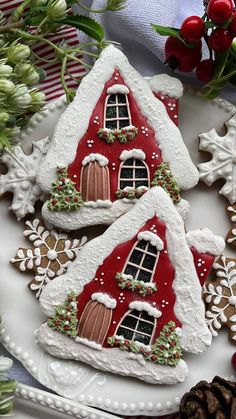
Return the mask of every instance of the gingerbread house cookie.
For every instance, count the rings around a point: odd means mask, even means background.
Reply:
[[[185,233],[184,223],[168,194],[160,187],[154,187],[145,193],[131,211],[125,214],[110,226],[102,236],[96,238],[85,245],[74,262],[69,267],[67,273],[45,287],[42,292],[40,299],[41,308],[49,320],[39,328],[38,340],[45,350],[54,356],[61,358],[79,360],[106,371],[128,376],[132,376],[153,384],[172,384],[183,381],[187,377],[188,367],[182,357],[182,350],[197,354],[204,351],[211,343],[211,334],[205,322],[205,312],[200,281],[204,282],[215,258],[224,249],[224,240],[206,229]]]
[[[61,117],[57,125],[49,150],[38,171],[37,181],[43,191],[52,195],[43,207],[42,214],[46,221],[60,228],[72,230],[85,226],[97,224],[110,224],[121,215],[131,209],[136,201],[152,186],[157,184],[164,187],[168,191],[172,191],[176,202],[180,202],[179,190],[192,188],[198,182],[198,173],[191,160],[178,128],[178,100],[184,89],[179,81],[166,75],[156,76],[148,80],[144,79],[129,63],[124,54],[113,46],[109,46],[104,50],[92,69],[82,82],[73,101]],[[164,179],[159,178],[164,168]]]

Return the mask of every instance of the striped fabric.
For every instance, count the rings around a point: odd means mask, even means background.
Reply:
[[[40,88],[45,91],[47,101],[53,101],[65,93],[61,85],[60,78],[60,70],[61,66],[60,62],[53,63],[44,61],[43,60],[51,61],[55,58],[54,49],[49,46],[46,46],[39,43],[32,49],[42,60],[36,58],[34,62],[36,66],[39,66],[46,71],[47,75],[46,79],[40,84]],[[50,35],[47,38],[51,41],[59,43],[62,42],[72,47],[78,45],[77,33],[75,29],[70,27],[64,26],[58,33]],[[67,68],[69,72],[74,78],[78,78],[86,72],[84,67],[80,63],[73,61],[69,61]],[[5,12],[6,17],[9,16],[14,8],[22,2],[16,0],[4,1],[0,0],[0,9]],[[75,88],[78,86],[76,82],[67,75],[66,74],[65,79],[69,88]]]
[[[60,62],[55,63],[45,62],[39,59],[35,59],[35,64],[45,70],[47,74],[46,79],[39,85],[46,95],[47,101],[52,101],[60,97],[64,92],[60,80],[60,69],[61,65]],[[48,39],[54,42],[63,42],[72,47],[78,44],[77,32],[74,28],[64,27],[57,33],[48,36]],[[46,46],[39,43],[33,49],[34,53],[44,60],[52,60],[54,57],[54,50],[50,46]],[[79,63],[73,61],[68,63],[68,70],[73,77],[77,78],[86,73],[85,68]],[[6,16],[9,16],[13,9],[18,6],[21,2],[16,0],[4,1],[0,0],[0,10],[4,11]],[[65,77],[68,87],[73,88],[77,88],[77,83],[71,79],[66,75]],[[152,419],[177,419],[178,416],[174,415],[158,417]],[[148,419],[147,417],[143,416],[132,417],[132,419]]]

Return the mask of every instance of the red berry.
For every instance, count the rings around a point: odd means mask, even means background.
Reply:
[[[228,20],[231,16],[233,12],[234,8],[234,5],[232,0],[210,0],[210,1],[207,8],[207,14],[210,20],[217,24],[222,24]]]
[[[222,52],[230,48],[232,43],[232,38],[230,34],[227,29],[221,28],[216,28],[211,34],[209,38],[209,46],[213,51],[218,52]]]
[[[78,202],[78,197],[74,197],[74,202]]]
[[[184,20],[182,24],[180,32],[182,37],[187,41],[191,43],[195,43],[199,41],[203,36],[205,31],[205,25],[201,17],[197,16],[191,16]]]
[[[196,70],[196,75],[199,80],[205,83],[207,83],[212,80],[214,72],[215,66],[215,61],[211,59],[206,59],[208,60],[204,60],[199,63]]]
[[[231,360],[231,364],[234,370],[236,371],[236,352],[235,352],[232,357]]]
[[[60,321],[55,321],[54,324],[55,326],[59,326],[60,325]]]
[[[66,197],[65,200],[66,202],[70,202],[70,197]]]
[[[231,22],[227,29],[228,29],[228,30],[230,34],[233,38],[236,36],[236,12],[234,12],[233,15]]]
[[[51,201],[52,205],[55,205],[59,202],[55,199],[54,199]]]
[[[201,61],[201,51],[202,45],[200,40],[194,48],[190,48],[185,45],[178,39],[172,36],[167,39],[165,46],[166,62],[172,71],[178,69],[183,72],[190,72],[196,68],[197,64]]]
[[[153,355],[151,358],[151,360],[155,362],[157,360],[157,356]]]
[[[65,325],[64,328],[65,332],[66,331],[70,330],[70,326],[69,325]]]

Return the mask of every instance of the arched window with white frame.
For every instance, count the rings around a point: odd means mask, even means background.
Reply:
[[[132,124],[131,117],[129,102],[127,94],[129,89],[127,89],[126,93],[118,93],[118,89],[112,89],[108,89],[108,93],[110,92],[106,99],[104,115],[104,127],[110,129],[116,129],[120,130],[121,129],[129,126]]]
[[[130,275],[136,280],[142,281],[146,283],[152,282],[156,268],[159,258],[160,252],[164,246],[162,240],[155,234],[149,231],[143,231],[138,234],[138,239],[132,248],[122,272],[126,275]]]
[[[153,335],[155,331],[156,325],[156,318],[148,314],[146,311],[130,310],[125,315],[121,320],[120,324],[118,326],[116,333],[117,336],[122,336],[128,340],[137,341],[145,345],[149,345],[151,343]]]
[[[123,162],[120,167],[119,184],[119,189],[123,190],[124,188],[129,187],[135,189],[144,186],[149,188],[150,184],[149,177],[149,170],[147,164],[142,160],[137,158],[131,157]]]

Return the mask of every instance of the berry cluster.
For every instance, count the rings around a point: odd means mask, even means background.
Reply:
[[[159,25],[153,25],[153,27],[160,35],[170,35],[167,40],[165,46],[166,62],[172,70],[178,69],[183,72],[190,72],[196,69],[196,75],[199,80],[205,83],[209,83],[212,79],[216,79],[217,65],[219,58],[222,53],[226,55],[231,50],[232,54],[229,54],[225,61],[228,65],[231,59],[235,61],[232,42],[236,34],[236,19],[235,2],[232,0],[210,0],[204,2],[206,10],[203,17],[195,16],[191,16],[185,19],[180,29],[166,28]],[[202,60],[202,43],[203,39],[206,43],[209,50],[209,58]],[[220,69],[219,73],[222,74],[226,67],[224,62],[224,66]],[[231,69],[228,73],[230,75]]]

